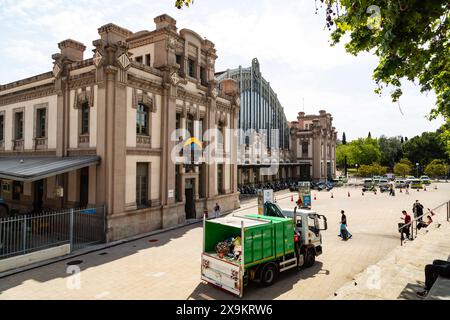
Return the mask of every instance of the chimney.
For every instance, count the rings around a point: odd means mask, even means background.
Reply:
[[[232,96],[238,93],[238,85],[236,81],[232,79],[226,79],[222,81],[221,81],[220,85],[222,89],[223,93],[224,93],[227,95]]]
[[[156,25],[156,30],[158,30],[166,28],[176,31],[177,30],[176,25],[176,20],[166,14],[165,14],[155,17],[154,20],[154,21]]]
[[[125,42],[127,38],[134,34],[133,33],[133,32],[112,23],[110,23],[100,27],[98,30],[99,35],[101,36],[101,40],[102,40],[107,44],[115,44],[119,42]]]
[[[83,54],[86,48],[87,47],[83,44],[77,41],[71,39],[67,39],[59,43],[58,46],[61,52],[61,55],[62,59],[67,59],[74,62],[82,61],[83,59]]]

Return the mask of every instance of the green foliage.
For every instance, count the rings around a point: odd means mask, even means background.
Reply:
[[[395,175],[405,177],[405,176],[410,174],[412,170],[412,165],[405,163],[400,162],[395,164],[393,171]]]
[[[434,91],[436,95],[436,102],[435,107],[430,113],[430,118],[434,119],[439,115],[443,116],[447,124],[442,133],[442,142],[450,153],[450,49],[450,2],[446,0],[403,0],[399,1],[385,0],[374,1],[370,0],[330,0],[325,3],[338,6],[340,14],[332,19],[336,28],[331,35],[333,45],[340,42],[345,34],[350,34],[349,40],[345,45],[346,51],[354,55],[367,51],[372,52],[379,58],[378,64],[373,73],[373,78],[377,86],[375,92],[380,93],[386,87],[390,87],[392,100],[396,103],[402,95],[401,80],[406,79],[419,85],[422,92]],[[375,5],[380,14],[370,10]],[[370,23],[375,21],[381,22],[378,26]]]
[[[442,142],[441,138],[437,132],[425,132],[419,136],[413,137],[403,144],[403,150],[404,154],[414,165],[417,163],[424,165],[429,163],[435,159],[443,159],[447,157]]]
[[[175,7],[179,9],[183,8],[184,6],[189,7],[190,4],[193,4],[194,1],[192,0],[176,0],[175,3]]]
[[[444,160],[438,160],[436,159],[426,166],[425,170],[425,174],[431,177],[441,177],[446,176],[449,169],[449,167]]]
[[[366,139],[361,138],[350,143],[351,149],[351,160],[352,164],[367,165],[371,164],[375,162],[380,162],[381,158],[381,153],[377,139],[366,138]]]
[[[347,166],[364,165],[368,165],[381,160],[381,152],[377,140],[375,139],[365,138],[367,139],[360,138],[344,145],[345,144],[338,145],[336,151],[336,161],[337,165],[343,166],[345,161],[345,156],[347,156]]]
[[[382,159],[381,163],[392,168],[395,164],[395,163],[399,161],[403,155],[402,142],[400,137],[391,137],[389,138],[385,136],[381,136],[378,140],[382,156]]]
[[[361,165],[361,166],[358,171],[359,175],[363,177],[370,177],[376,175],[385,175],[387,172],[387,167],[381,165],[377,163],[374,163],[370,165]]]

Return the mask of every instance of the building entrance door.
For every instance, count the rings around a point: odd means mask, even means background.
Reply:
[[[89,168],[85,167],[87,168],[82,168],[80,171],[80,186],[79,195],[80,193],[79,203],[80,207],[85,207],[88,205],[89,187]]]
[[[196,218],[195,205],[195,201],[194,196],[195,198],[195,191],[194,193],[195,187],[195,179],[186,179],[185,190],[185,200],[186,198],[185,209],[186,219],[194,219]]]
[[[43,208],[42,209],[43,205],[44,185],[44,180],[39,180],[34,182],[34,192],[33,211],[36,212],[41,212]]]
[[[311,180],[310,173],[310,165],[308,164],[304,164],[300,165],[300,181],[309,181]]]

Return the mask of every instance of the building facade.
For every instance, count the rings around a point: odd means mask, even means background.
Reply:
[[[216,49],[213,43],[187,28],[178,31],[175,20],[167,15],[155,17],[156,30],[133,32],[113,24],[104,25],[98,29],[100,38],[94,41],[94,56],[84,57],[85,45],[70,39],[59,43],[60,52],[52,56],[54,67],[52,71],[37,76],[0,86],[0,162],[1,196],[8,204],[22,212],[38,211],[48,208],[106,205],[107,211],[107,241],[115,240],[177,225],[202,216],[205,210],[212,211],[215,204],[220,204],[223,213],[239,207],[236,161],[211,161],[203,151],[208,148],[235,150],[232,139],[208,140],[202,137],[208,129],[237,129],[239,114],[239,92],[232,87],[226,93],[218,91],[215,76]],[[189,138],[195,138],[200,153],[195,160],[191,160]],[[229,155],[232,160],[238,157],[233,150]],[[20,165],[28,165],[28,171],[20,170]]]
[[[336,149],[337,133],[335,127],[332,126],[332,115],[321,109],[318,115],[307,115],[303,112],[298,113],[297,121],[291,122],[290,127],[292,152],[298,163],[301,163],[296,175],[303,181],[310,180],[326,180],[336,177]]]
[[[238,184],[243,185],[270,182],[294,178],[297,166],[290,150],[290,136],[289,123],[286,118],[283,107],[269,82],[262,76],[259,61],[254,58],[250,67],[246,68],[241,67],[216,73],[216,79],[220,82],[226,79],[233,79],[239,85],[241,106],[238,121],[238,126],[241,130],[238,137],[239,142],[238,153],[240,162],[238,168]],[[264,175],[262,170],[270,165],[278,168]],[[262,144],[266,152],[260,152],[259,147],[253,148]]]

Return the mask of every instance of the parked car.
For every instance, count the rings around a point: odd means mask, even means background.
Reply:
[[[408,185],[407,181],[403,179],[399,179],[395,181],[395,188],[406,188]]]
[[[424,175],[420,177],[420,181],[421,180],[423,184],[428,185],[432,184],[431,183],[431,179],[428,176]]]
[[[390,184],[389,180],[383,178],[379,180],[377,185],[380,187],[388,187],[389,189]]]

